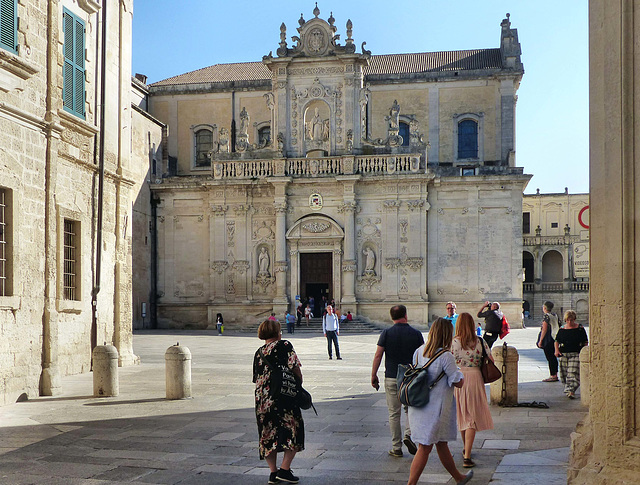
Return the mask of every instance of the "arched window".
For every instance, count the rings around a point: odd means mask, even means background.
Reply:
[[[534,282],[534,258],[532,254],[524,250],[523,255],[524,283],[530,283]]]
[[[403,146],[409,146],[410,142],[410,128],[409,124],[401,121],[399,123],[399,134],[403,139],[402,147]]]
[[[211,165],[211,162],[208,155],[209,151],[211,151],[213,147],[213,133],[208,129],[201,129],[195,132],[195,167],[207,167]]]
[[[258,130],[258,146],[263,147],[269,145],[271,140],[271,134],[270,125],[269,127],[268,125],[263,127]]]
[[[474,120],[466,119],[458,122],[458,159],[463,159],[478,158],[478,123]]]

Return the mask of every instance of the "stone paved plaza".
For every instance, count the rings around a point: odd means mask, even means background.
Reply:
[[[64,395],[17,403],[0,408],[0,483],[4,485],[25,484],[203,484],[266,484],[269,473],[265,462],[258,459],[251,372],[253,354],[261,343],[254,335],[242,334],[217,336],[214,332],[175,332],[148,331],[135,334],[133,347],[143,364],[119,369],[120,395],[114,398],[92,398],[92,373],[63,378]],[[406,451],[403,458],[389,457],[390,440],[384,391],[374,391],[368,382],[378,334],[350,335],[344,331],[340,338],[342,361],[328,360],[325,337],[299,334],[290,338],[302,362],[306,388],[312,392],[319,415],[305,410],[306,449],[295,457],[292,467],[304,485],[339,484],[405,484],[412,458]],[[541,383],[548,371],[543,352],[534,346],[538,328],[515,330],[505,340],[519,350],[519,401],[545,400],[550,409],[491,407],[496,429],[479,433],[474,448],[475,476],[471,484],[565,484],[570,434],[587,411],[578,400],[570,401],[563,395],[561,383]],[[177,342],[191,349],[193,400],[165,401],[164,351]],[[420,483],[452,483],[433,451]],[[461,468],[461,440],[449,444]]]

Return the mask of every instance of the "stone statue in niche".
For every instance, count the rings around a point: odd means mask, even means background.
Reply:
[[[259,257],[258,262],[259,269],[258,276],[264,276],[269,277],[270,275],[269,268],[270,264],[270,260],[267,249],[266,247],[262,247]]]
[[[369,275],[376,276],[375,267],[375,262],[376,258],[375,253],[370,247],[365,247],[363,250],[363,254],[365,258],[364,263],[364,269],[363,276]]]
[[[316,106],[313,118],[306,123],[306,132],[307,140],[320,141],[324,141],[328,140],[329,136],[329,119],[323,120],[319,114],[319,110]]]

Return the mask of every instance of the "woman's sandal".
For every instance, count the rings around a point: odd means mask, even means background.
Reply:
[[[474,461],[470,458],[463,458],[463,467],[466,468],[471,468],[475,466],[475,465]]]

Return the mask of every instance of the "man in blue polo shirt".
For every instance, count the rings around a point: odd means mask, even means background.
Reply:
[[[457,321],[458,315],[456,312],[456,305],[454,302],[450,301],[446,303],[446,310],[447,314],[444,318],[444,319],[451,321],[454,329],[454,335],[455,333],[455,326]]]
[[[405,410],[405,427],[404,440],[402,435],[401,424],[402,405],[397,397],[397,374],[398,364],[412,364],[414,351],[424,343],[422,333],[408,324],[406,307],[402,305],[396,305],[390,309],[390,315],[394,325],[382,331],[377,344],[377,349],[373,361],[371,379],[372,386],[377,390],[379,389],[379,380],[377,374],[383,355],[385,356],[385,373],[384,384],[389,416],[389,424],[392,440],[392,448],[388,454],[394,457],[403,457],[402,444],[403,442],[411,454],[415,454],[417,450],[415,443],[411,440],[411,434],[406,405]]]

